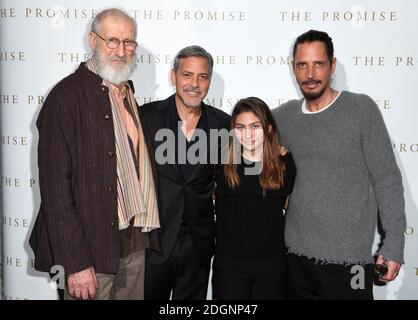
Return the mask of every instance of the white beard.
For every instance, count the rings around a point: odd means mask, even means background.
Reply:
[[[118,58],[125,62],[120,68],[116,69],[112,66],[111,59],[118,59],[117,55],[115,54],[107,56],[98,51],[94,51],[92,57],[96,65],[96,71],[98,75],[116,85],[128,80],[136,68],[137,64],[136,53],[134,53],[129,59],[128,57]]]

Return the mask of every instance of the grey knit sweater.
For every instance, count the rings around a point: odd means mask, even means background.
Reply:
[[[379,212],[385,234],[384,244],[379,251],[384,257],[403,263],[404,231],[406,227],[402,179],[396,163],[389,136],[380,111],[369,96],[343,91],[335,101],[326,109],[318,113],[307,114],[302,112],[303,99],[291,101],[272,111],[278,126],[281,143],[292,152],[297,168],[297,172],[295,185],[286,219],[285,239],[289,252],[328,263],[347,264],[368,263],[372,262],[372,248]]]

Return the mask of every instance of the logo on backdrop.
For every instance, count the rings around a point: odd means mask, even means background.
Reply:
[[[358,67],[369,67],[367,68],[376,67],[383,67],[387,66],[392,67],[412,67],[416,66],[418,62],[417,59],[411,56],[391,56],[393,57],[387,56],[353,56],[352,59],[353,66]]]
[[[272,66],[289,66],[291,63],[291,57],[286,54],[282,55],[243,55],[239,56],[235,55],[217,55],[215,52],[213,55],[215,65],[258,65],[263,66],[267,65]],[[139,47],[137,55],[137,62],[140,64],[164,64],[171,65],[172,61],[174,57],[172,54],[164,53],[151,54],[147,52],[143,53]],[[72,54],[75,58],[76,53],[60,53],[63,61],[66,54],[67,56]]]
[[[29,145],[29,142],[28,137],[24,136],[18,136],[2,135],[1,138],[1,145],[16,146],[20,146],[25,147]]]
[[[44,100],[44,96],[40,95],[35,95],[29,94],[22,96],[21,96],[17,94],[0,94],[0,105],[17,104],[25,103],[26,104],[31,105],[35,105],[37,106],[43,104]]]
[[[91,55],[92,54],[83,52],[84,53],[68,52],[58,52],[57,54],[58,58],[58,62],[65,63],[79,63],[87,61],[91,56]]]
[[[52,7],[34,7],[18,8],[22,11],[17,12],[18,17],[22,15],[26,18],[35,19],[65,19],[67,20],[72,19],[74,20],[81,19],[85,20],[94,18],[97,14],[97,10],[93,9],[79,8],[73,8],[69,9],[62,6],[56,5]],[[61,22],[54,20],[53,25],[54,25],[59,27]]]
[[[6,187],[17,188],[33,188],[37,182],[35,179],[22,179],[18,177],[9,177],[0,175],[0,186],[6,188]]]
[[[363,29],[368,23],[394,23],[398,21],[398,12],[394,10],[392,11],[386,11],[380,10],[376,11],[372,10],[368,10],[362,6],[357,5],[348,10],[331,10],[333,11],[323,10],[318,12],[308,11],[279,11],[278,14],[279,21],[284,22],[325,22],[348,23],[355,29]]]
[[[17,257],[7,256],[3,254],[1,256],[1,262],[0,264],[4,267],[9,267],[20,268],[24,267],[24,262],[23,262],[25,259],[21,257]],[[33,260],[28,262],[31,268],[35,267],[34,266],[34,262]]]
[[[2,225],[5,226],[15,228],[29,228],[31,220],[26,218],[18,217],[14,216],[12,217],[6,216],[2,216]]]
[[[0,51],[0,62],[21,62],[26,61],[25,52],[21,51]]]
[[[243,22],[247,20],[246,11],[224,10],[209,9],[199,10],[184,10],[146,9],[133,9],[127,10],[135,19],[143,22],[152,21],[159,21],[168,20],[172,21],[217,22]],[[14,8],[6,8],[1,11],[2,17],[17,17],[22,16],[31,19],[47,19],[51,20],[51,27],[59,29],[63,28],[66,20],[82,20],[91,19],[95,17],[98,11],[93,9],[81,8],[68,8],[58,5],[50,7],[33,7],[19,8],[19,12]]]
[[[292,57],[287,54],[270,54],[256,55],[252,54],[234,55],[224,55],[214,53],[213,56],[215,65],[240,65],[263,66],[284,66],[289,67],[292,62]],[[401,67],[410,68],[418,65],[417,59],[412,56],[370,56],[354,55],[351,59],[352,66],[357,67],[371,68],[394,67]],[[151,54],[147,52],[141,52],[141,48],[138,48],[137,61],[140,64],[162,64],[171,65],[173,57],[173,54],[163,53]],[[59,53],[62,63],[72,57],[71,62],[79,62],[87,60],[90,55],[83,53],[77,53],[68,52],[64,53]],[[344,64],[345,64],[345,61],[340,61]],[[83,60],[83,55],[85,56]]]
[[[381,110],[387,110],[391,109],[391,100],[389,99],[375,99],[374,101]]]
[[[392,143],[392,145],[393,149],[397,151],[399,153],[418,153],[418,143]]]
[[[16,18],[16,8],[1,8],[0,11],[0,17],[1,19],[10,18]]]

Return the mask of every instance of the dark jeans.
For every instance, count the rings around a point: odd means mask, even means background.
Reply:
[[[305,257],[289,254],[287,258],[288,264],[288,298],[297,300],[302,299],[310,299],[315,300],[319,299],[332,300],[373,300],[373,265],[369,264],[364,266],[356,265],[325,264]]]
[[[213,298],[220,300],[254,300],[285,299],[285,256],[281,257],[269,258],[247,259],[243,258],[234,258],[221,255],[215,255],[213,267],[212,287],[213,291]]]

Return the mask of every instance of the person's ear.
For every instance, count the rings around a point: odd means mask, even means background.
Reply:
[[[332,74],[334,74],[336,69],[336,63],[337,65],[336,61],[336,57],[335,56],[332,60],[331,69],[332,67]]]
[[[171,82],[173,86],[176,86],[176,72],[173,68],[171,71]]]
[[[88,37],[88,42],[91,50],[94,51],[96,49],[97,43],[97,37],[93,32],[89,32]]]

